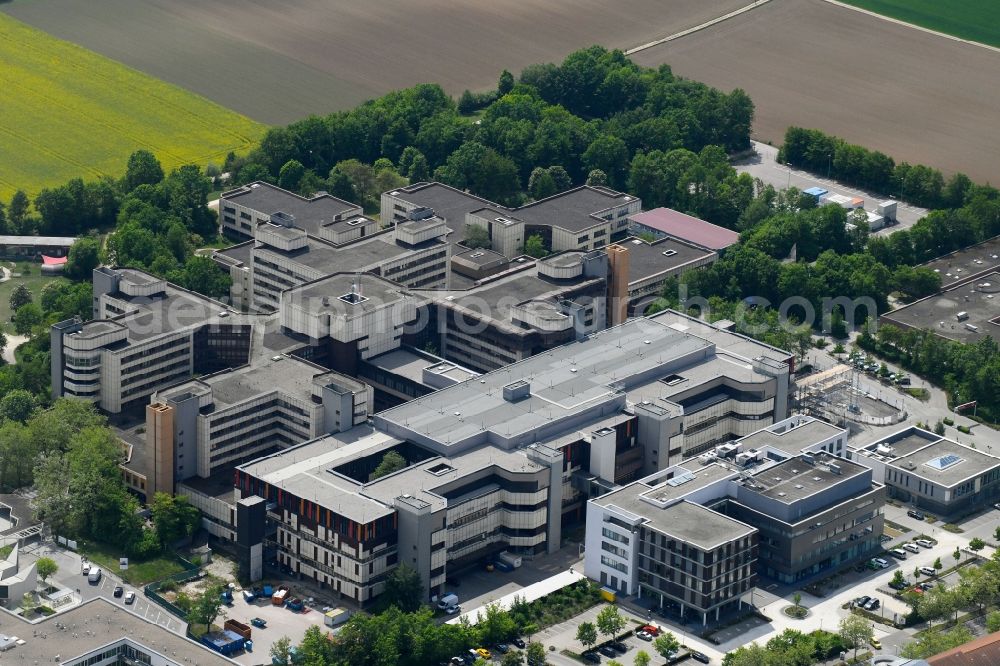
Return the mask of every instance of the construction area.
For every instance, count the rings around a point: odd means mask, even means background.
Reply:
[[[846,364],[841,364],[798,380],[794,398],[798,411],[846,427],[852,422],[870,425],[887,425],[900,422],[907,417],[901,401],[897,401],[898,406],[887,402],[881,391],[874,393],[862,384],[862,373],[856,368]]]

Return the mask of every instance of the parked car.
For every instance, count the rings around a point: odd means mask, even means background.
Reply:
[[[925,520],[925,516],[922,512],[912,509],[907,511],[907,515],[912,518],[921,521]]]
[[[648,624],[641,627],[641,630],[646,632],[650,634],[655,637],[659,635],[660,631],[659,627],[654,625]]]
[[[888,561],[882,558],[874,558],[873,560],[879,569],[883,569],[887,568],[891,565]]]
[[[582,656],[585,662],[596,664],[600,664],[601,662],[600,656],[595,652],[590,651],[582,653],[584,654]]]
[[[515,637],[511,642],[520,649],[525,649],[526,645],[525,641],[519,637]]]
[[[921,574],[929,576],[934,576],[937,572],[933,567],[927,566],[923,566],[919,568]]]
[[[920,547],[913,543],[906,543],[901,545],[902,548],[910,552],[915,553],[920,553]]]
[[[652,641],[654,637],[648,632],[644,630],[640,630],[636,632],[635,636],[641,640],[646,641]]]
[[[617,652],[609,646],[605,645],[598,648],[598,652],[603,655],[610,658],[614,659],[618,656]]]
[[[124,597],[124,604],[133,604],[135,600],[136,596],[134,591],[128,591]]]
[[[510,648],[507,644],[503,643],[499,643],[495,645],[495,650],[501,654],[505,654],[509,652]]]
[[[863,607],[871,600],[870,596],[865,595],[858,598],[854,602],[856,607]]]
[[[901,582],[890,581],[888,585],[891,589],[901,590],[905,589],[908,585],[907,581],[904,580]]]
[[[924,548],[930,549],[934,546],[933,542],[927,539],[916,539],[915,543]]]
[[[443,611],[449,615],[453,615],[461,612],[461,605],[453,605],[448,607]]]
[[[266,627],[266,622],[263,618],[255,617],[250,620],[251,625],[261,629]]]
[[[880,609],[880,600],[877,598],[873,598],[864,605],[864,609],[871,612]]]
[[[114,587],[113,595],[115,598],[122,597],[124,593],[123,587],[119,585],[118,585]]]
[[[898,559],[904,560],[908,557],[906,551],[900,548],[894,548],[888,552],[894,557]]]
[[[691,658],[701,663],[708,664],[710,663],[710,658],[702,652],[694,651],[690,653]]]
[[[928,591],[934,587],[934,584],[930,582],[922,582],[918,583],[916,587],[920,589],[923,593],[924,592]]]
[[[488,649],[484,648],[475,648],[475,653],[480,657],[488,660],[492,658],[492,654]]]
[[[876,650],[881,650],[882,646],[881,642],[877,639],[873,638],[870,642],[871,647]]]
[[[615,641],[611,643],[611,647],[618,652],[623,653],[627,652],[629,648],[628,644],[621,641]]]
[[[91,563],[83,563],[82,568],[82,574],[84,575],[88,575],[91,567]]]
[[[466,662],[465,658],[461,656],[454,656],[450,661],[451,666],[465,666]]]

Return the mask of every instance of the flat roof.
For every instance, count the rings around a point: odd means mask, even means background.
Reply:
[[[965,284],[954,287],[903,306],[881,316],[884,322],[895,323],[907,328],[928,329],[942,337],[966,343],[973,343],[986,337],[1000,338],[1000,271],[983,275]],[[957,319],[958,313],[966,313],[961,322]]]
[[[285,291],[283,297],[307,306],[309,311],[314,313],[325,312],[330,314],[351,317],[403,301],[408,297],[400,286],[388,280],[366,273],[336,273]],[[355,296],[351,296],[356,287],[359,293]]]
[[[395,375],[402,376],[419,384],[424,385],[423,370],[429,368],[435,368],[435,372],[457,382],[461,382],[475,377],[479,374],[447,360],[425,354],[416,350],[404,347],[369,358],[366,362],[376,367],[386,370]]]
[[[269,357],[263,355],[254,360],[253,364],[223,371],[173,387],[157,394],[165,400],[199,386],[211,390],[215,406],[213,411],[217,411],[273,391],[279,391],[304,401],[311,400],[314,384],[317,377],[329,379],[322,384],[333,382],[346,385],[353,390],[358,390],[363,386],[361,382],[295,357],[280,355]]]
[[[49,246],[53,246],[60,247],[73,245],[78,239],[74,237],[42,236],[18,235],[0,235],[0,245]]]
[[[297,445],[237,467],[241,471],[301,498],[310,500],[363,525],[394,513],[394,509],[386,504],[361,494],[362,484],[332,470],[353,459],[377,453],[399,445],[402,441],[366,425],[360,425],[344,433],[329,435]]]
[[[581,186],[554,195],[526,205],[513,211],[514,215],[529,225],[538,225],[553,226],[572,231],[582,231],[591,227],[609,223],[594,215],[610,208],[636,201],[636,197],[603,187]]]
[[[714,343],[720,348],[747,358],[755,358],[761,356],[778,362],[785,363],[793,358],[793,353],[771,346],[739,333],[722,329],[708,322],[674,310],[666,310],[648,317],[648,319],[662,323],[680,331],[701,337]]]
[[[630,219],[637,224],[651,228],[666,234],[712,250],[721,250],[739,242],[739,233],[675,210],[662,207],[632,215]]]
[[[257,181],[220,194],[220,200],[233,202],[269,216],[276,212],[282,212],[294,216],[296,227],[303,229],[312,234],[316,234],[323,222],[332,222],[334,217],[353,211],[358,211],[361,207],[356,204],[342,200],[325,193],[307,198],[262,181]]]
[[[32,664],[37,663],[60,664],[125,639],[161,655],[172,663],[180,664],[231,665],[236,663],[192,640],[146,620],[123,605],[114,603],[102,596],[84,602],[68,610],[54,614],[38,622],[31,623],[0,608],[0,634],[20,637],[26,644],[16,646],[3,653],[4,662]]]
[[[657,531],[706,551],[753,534],[757,531],[754,527],[693,502],[682,500],[662,509],[646,504],[643,513],[639,514],[646,518],[646,524]]]
[[[842,458],[827,457],[827,461],[837,466],[840,471],[836,472],[829,465],[814,458],[815,463],[809,463],[800,456],[795,456],[763,468],[753,475],[753,483],[743,483],[748,489],[759,494],[786,504],[791,504],[858,475],[870,473],[870,468]]]
[[[231,324],[246,321],[244,316],[231,311],[227,305],[215,300],[164,281],[165,291],[153,296],[129,296],[119,291],[108,295],[112,298],[126,302],[135,307],[136,311],[113,318],[113,323],[124,325],[129,329],[128,337],[130,341],[143,341],[165,333],[182,330],[191,326],[200,325],[224,312],[230,317],[225,322]],[[135,269],[118,269],[126,279],[137,284],[151,284],[162,279]]]
[[[974,245],[940,256],[921,265],[934,271],[940,275],[942,288],[946,288],[983,272],[1000,269],[1000,235]]]
[[[495,467],[514,473],[536,473],[544,469],[521,452],[504,451],[494,446],[484,446],[457,455],[445,457],[433,457],[363,485],[361,491],[363,495],[376,499],[391,506],[396,498],[408,495],[429,504],[434,511],[446,508],[449,502],[444,495],[449,485],[457,487],[464,486],[468,477],[476,473]],[[482,493],[489,490],[489,485],[484,483],[471,492]]]
[[[580,186],[518,208],[508,208],[482,198],[465,193],[440,183],[417,183],[394,191],[395,195],[417,205],[432,208],[437,216],[444,218],[455,233],[447,238],[451,243],[464,239],[465,215],[477,211],[487,211],[490,215],[513,218],[532,226],[554,226],[573,231],[579,231],[608,222],[592,215],[601,211],[637,200],[634,196],[602,187]]]
[[[675,271],[688,264],[718,255],[713,251],[699,247],[668,237],[652,243],[636,238],[628,238],[615,244],[628,248],[629,264],[629,282],[634,283],[668,271]]]
[[[337,245],[317,238],[309,237],[306,246],[297,250],[287,251],[264,245],[253,249],[253,256],[272,254],[289,259],[308,267],[327,272],[364,271],[391,259],[412,252],[413,248],[405,247],[395,242],[391,230],[349,244]],[[432,240],[418,246],[421,248],[443,242],[438,240]]]
[[[840,434],[846,434],[846,430],[819,419],[806,416],[798,416],[799,424],[794,427],[786,429],[781,432],[776,432],[780,425],[769,426],[736,441],[744,446],[744,451],[749,448],[760,449],[766,445],[793,455],[801,453],[804,448]]]
[[[911,427],[865,446],[862,450],[877,453],[885,458],[884,463],[902,472],[921,477],[944,487],[951,487],[976,477],[1000,466],[999,458],[921,429]],[[889,447],[891,451],[885,452],[885,447]]]
[[[452,387],[444,389],[375,415],[375,423],[419,440],[428,440],[445,447],[491,432],[501,438],[518,438],[524,435],[540,439],[559,419],[590,411],[596,419],[607,415],[599,406],[606,403],[606,410],[618,411],[617,404],[624,399],[624,391],[637,382],[652,381],[671,364],[683,363],[685,359],[712,355],[712,345],[703,339],[682,333],[653,320],[639,318],[594,334],[580,341],[558,347]],[[503,388],[522,380],[530,384],[530,396],[513,402],[504,399]]]

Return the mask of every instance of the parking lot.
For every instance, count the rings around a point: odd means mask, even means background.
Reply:
[[[747,160],[740,161],[734,165],[737,171],[746,173],[779,190],[794,186],[800,190],[805,190],[812,187],[820,187],[832,193],[852,197],[859,197],[865,200],[865,210],[875,211],[878,203],[893,197],[880,196],[841,184],[833,180],[790,167],[776,162],[778,148],[757,142],[752,142],[757,155]],[[927,214],[927,209],[916,207],[900,202],[897,208],[898,225],[886,227],[876,233],[885,235],[901,229],[912,227],[918,220]]]
[[[251,627],[251,639],[253,643],[253,652],[243,652],[233,657],[238,663],[250,665],[270,663],[269,651],[274,641],[284,636],[289,636],[293,645],[299,643],[309,627],[313,625],[323,626],[324,614],[321,608],[310,608],[308,605],[304,611],[294,612],[282,606],[274,606],[269,598],[261,599],[248,603],[244,600],[241,594],[237,593],[231,606],[224,608],[226,619],[234,619],[249,625],[252,618],[258,617],[266,621],[266,628]],[[225,620],[220,619],[217,623],[221,624]]]

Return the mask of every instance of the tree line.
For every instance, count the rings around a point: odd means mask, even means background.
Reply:
[[[588,181],[620,189],[628,188],[634,165],[639,183],[650,182],[650,170],[672,168],[670,179],[675,185],[686,171],[689,178],[716,178],[726,152],[747,149],[754,105],[740,89],[728,94],[673,75],[669,67],[641,68],[621,53],[596,46],[570,54],[560,65],[549,64],[527,67],[516,80],[508,71],[501,75],[497,89],[471,103],[465,94],[457,104],[437,85],[427,84],[391,93],[348,111],[313,117],[267,132],[259,147],[245,156],[230,155],[225,167],[237,184],[262,179],[305,194],[321,189],[369,208],[377,207],[377,195],[392,187],[377,186],[374,180],[415,182],[433,179],[502,203],[519,205],[530,197],[525,188],[538,198]],[[713,167],[694,174],[693,164],[705,146],[720,146],[721,160],[712,155]],[[553,182],[529,183],[536,168],[548,170]],[[699,187],[703,197],[718,185]],[[689,188],[677,184],[673,191],[687,193]],[[670,166],[675,158],[685,164]]]

